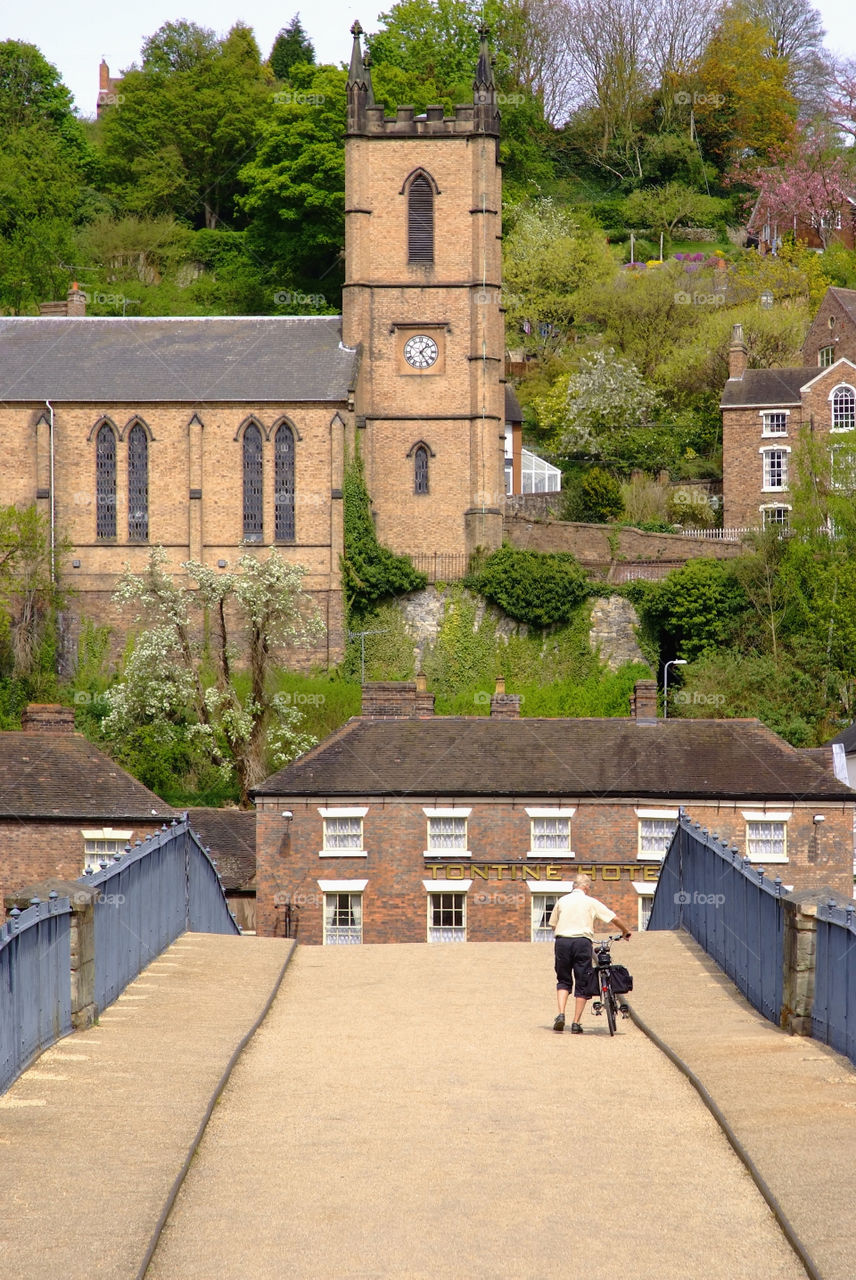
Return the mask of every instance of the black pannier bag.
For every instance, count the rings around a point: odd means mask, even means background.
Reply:
[[[633,979],[626,967],[619,965],[613,965],[611,971],[610,985],[613,991],[616,995],[622,995],[632,992],[633,988]]]

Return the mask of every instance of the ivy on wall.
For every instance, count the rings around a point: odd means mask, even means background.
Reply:
[[[568,553],[543,553],[521,549],[506,544],[475,563],[466,584],[503,610],[509,617],[532,626],[541,628],[572,620],[580,603],[592,592],[589,581],[574,556]]]
[[[347,614],[362,616],[380,600],[424,588],[427,582],[426,576],[416,570],[408,556],[396,554],[378,541],[371,512],[371,501],[365,482],[363,460],[357,448],[352,458],[346,459],[343,482],[344,518],[344,552],[340,560]]]

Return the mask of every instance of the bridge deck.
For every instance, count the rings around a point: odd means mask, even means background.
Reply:
[[[805,1274],[759,1193],[691,1086],[634,1024],[625,1021],[612,1041],[602,1021],[586,1017],[586,1036],[554,1035],[550,947],[513,944],[298,949],[266,1021],[244,1052],[216,1109],[148,1272],[150,1280],[360,1277],[585,1277],[605,1271],[632,1278],[788,1279]],[[19,1280],[135,1277],[165,1198],[228,1058],[271,992],[287,952],[282,941],[195,937],[181,939],[135,983],[94,1029],[55,1045],[0,1101],[0,1247]],[[637,978],[633,1006],[702,1078],[743,1139],[827,1280],[850,1280],[855,1269],[846,1242],[856,1183],[856,1074],[842,1058],[814,1042],[786,1037],[755,1015],[691,942],[679,935],[636,936],[623,955]]]

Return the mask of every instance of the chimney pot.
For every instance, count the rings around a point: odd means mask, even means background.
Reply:
[[[729,348],[729,380],[741,380],[748,366],[748,352],[744,338],[742,324],[737,323],[732,326],[731,342]]]
[[[652,724],[657,722],[657,693],[658,693],[656,680],[638,680],[635,685],[630,700],[630,715],[638,723]]]

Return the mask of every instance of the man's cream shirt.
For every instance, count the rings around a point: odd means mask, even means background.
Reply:
[[[598,900],[578,889],[559,898],[550,916],[549,925],[554,931],[555,937],[586,937],[593,940],[595,922],[599,921],[604,925],[608,925],[616,918],[615,913]]]

